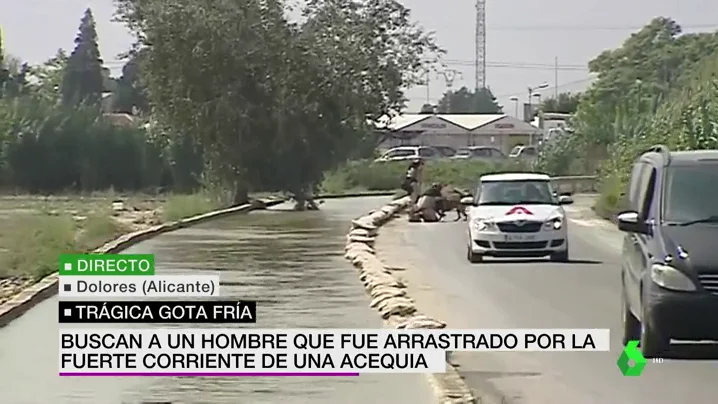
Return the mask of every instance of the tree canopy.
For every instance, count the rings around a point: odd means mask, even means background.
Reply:
[[[682,150],[718,146],[718,107],[716,95],[718,67],[718,33],[710,32],[685,34],[678,23],[669,18],[658,17],[627,39],[620,48],[603,52],[588,64],[597,79],[581,98],[572,122],[575,135],[559,139],[558,143],[545,150],[541,164],[544,170],[558,175],[572,173],[601,174],[604,191],[600,203],[609,211],[616,209],[620,194],[624,192],[632,164],[636,157],[653,144],[665,144],[674,149]]]
[[[114,112],[133,114],[136,111],[147,113],[149,109],[148,101],[145,95],[145,88],[141,80],[140,71],[140,66],[143,53],[139,52],[131,55],[129,60],[125,64],[122,69],[122,75],[117,81],[116,88],[114,92],[114,99],[112,107]]]
[[[575,94],[568,92],[562,92],[564,93],[559,93],[557,97],[552,97],[544,99],[541,103],[540,110],[544,112],[553,113],[566,113],[570,114],[576,112],[581,97],[580,93]]]
[[[502,113],[502,106],[499,105],[490,89],[486,88],[475,90],[470,90],[466,87],[462,87],[456,91],[447,91],[439,102],[437,108],[439,113],[464,114],[495,114]]]
[[[217,177],[237,190],[237,203],[245,199],[249,189],[285,190],[300,196],[313,191],[326,170],[343,162],[374,131],[370,123],[404,108],[405,99],[402,89],[418,82],[423,57],[440,51],[430,36],[412,23],[409,10],[394,0],[371,0],[360,3],[349,0],[312,0],[305,6],[303,22],[289,22],[285,16],[286,4],[279,0],[251,0],[240,2],[187,0],[117,0],[120,17],[138,36],[138,47],[147,52],[141,63],[142,78],[154,118],[177,134],[185,134],[202,145],[208,166]]]
[[[590,71],[597,75],[597,80],[588,90],[577,111],[576,129],[597,144],[606,145],[613,143],[617,131],[613,125],[624,116],[647,112],[654,112],[670,93],[682,85],[684,73],[692,70],[701,59],[718,51],[718,36],[714,33],[683,34],[680,25],[670,18],[660,17],[654,19],[638,32],[631,35],[620,48],[603,52],[588,64]]]

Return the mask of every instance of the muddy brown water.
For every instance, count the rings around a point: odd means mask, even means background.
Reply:
[[[158,273],[207,273],[220,270],[223,296],[258,301],[258,328],[381,328],[382,324],[377,314],[368,308],[369,299],[365,294],[355,271],[343,257],[344,240],[350,220],[385,203],[387,197],[327,201],[320,212],[287,212],[288,206],[283,205],[269,211],[235,216],[166,234],[139,244],[127,253],[155,253]],[[349,403],[392,403],[423,404],[433,402],[431,391],[423,375],[367,375],[337,378],[296,377],[274,378],[75,378],[58,376],[57,321],[57,297],[40,304],[25,315],[0,331],[0,403],[20,404],[66,403],[71,404],[139,404],[145,402],[168,402],[179,404]]]

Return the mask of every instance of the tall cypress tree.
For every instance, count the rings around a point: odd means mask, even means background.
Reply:
[[[4,96],[6,82],[9,80],[9,72],[5,64],[5,58],[4,51],[2,34],[2,30],[0,28],[0,97]]]
[[[85,12],[80,24],[78,34],[75,40],[75,47],[68,60],[62,83],[62,90],[63,102],[67,105],[75,106],[83,104],[99,105],[102,98],[103,86],[102,60],[99,49],[95,22],[90,7]]]

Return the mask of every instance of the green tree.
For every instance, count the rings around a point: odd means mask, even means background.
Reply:
[[[39,66],[35,66],[31,67],[30,76],[32,77],[31,84],[35,95],[48,101],[59,102],[61,98],[61,89],[66,66],[68,61],[68,57],[63,49],[58,49],[57,54]]]
[[[141,53],[134,53],[123,67],[121,76],[118,80],[116,90],[114,95],[113,110],[116,112],[133,114],[135,108],[141,112],[148,112],[148,102],[144,93],[145,90],[140,79],[140,61]]]
[[[119,0],[120,19],[136,32],[148,55],[142,64],[142,75],[155,117],[175,132],[192,135],[202,147],[209,171],[235,189],[235,203],[245,202],[249,190],[270,189],[290,192],[301,200],[318,186],[325,171],[345,161],[372,134],[368,122],[403,109],[405,100],[402,89],[418,82],[420,62],[425,53],[438,51],[430,37],[411,23],[408,10],[393,0],[371,0],[360,3],[349,0],[312,0],[303,12],[307,20],[300,24],[288,22],[285,17],[285,4],[279,0],[238,2],[159,0],[155,1]]]
[[[593,143],[603,146],[613,143],[616,138],[616,131],[614,127],[620,111],[632,108],[637,101],[649,105],[646,113],[655,113],[661,102],[666,99],[672,90],[682,85],[682,77],[686,71],[691,71],[700,60],[718,50],[718,37],[716,33],[681,34],[683,29],[671,18],[660,17],[654,19],[637,33],[631,35],[619,49],[605,51],[589,63],[589,69],[599,77],[585,94],[577,110],[575,124],[576,130]]]
[[[561,171],[570,166],[571,174],[600,174],[603,193],[596,210],[609,215],[616,212],[630,172],[632,163],[639,154],[652,144],[662,143],[676,149],[690,149],[698,147],[715,147],[715,129],[718,125],[716,116],[715,89],[716,56],[718,52],[718,32],[683,34],[680,26],[670,18],[661,17],[654,19],[639,31],[631,35],[620,48],[603,52],[589,63],[589,68],[597,78],[589,89],[582,95],[572,122],[575,133],[553,147],[545,148],[540,163],[546,171]]]
[[[75,47],[68,59],[61,87],[63,102],[67,105],[77,105],[81,104],[98,105],[101,101],[105,83],[97,36],[94,18],[89,7],[85,12],[79,27],[79,32],[75,40]]]
[[[551,97],[542,101],[540,110],[544,112],[555,113],[576,113],[581,96],[580,92],[575,94],[568,92],[562,92],[564,93],[559,93],[557,97]]]
[[[430,104],[423,104],[419,113],[422,114],[433,114],[435,109],[435,106]]]
[[[474,90],[470,90],[466,87],[462,87],[457,91],[447,91],[439,102],[438,107],[439,113],[468,114],[497,114],[502,113],[502,106],[498,104],[491,90],[487,88],[479,89],[478,92]]]
[[[8,80],[10,76],[9,74],[9,70],[6,65],[5,55],[2,35],[2,31],[0,31],[0,98],[3,96],[4,92],[5,85]]]

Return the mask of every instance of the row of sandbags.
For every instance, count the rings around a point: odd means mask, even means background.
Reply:
[[[447,327],[445,323],[420,313],[416,307],[414,302],[408,295],[405,284],[392,274],[399,268],[388,268],[376,257],[374,247],[379,228],[408,207],[411,202],[409,196],[395,201],[354,221],[347,237],[346,252],[345,256],[359,272],[359,276],[372,300],[370,306],[379,312],[382,318],[390,325],[399,329],[439,329]],[[476,401],[473,395],[456,371],[453,366],[447,365],[447,374],[429,375],[429,380],[441,404],[473,403]]]
[[[378,228],[390,220],[398,213],[406,208],[410,202],[410,198],[406,197],[395,201],[352,222],[352,227],[347,237],[346,252],[345,256],[359,270],[359,276],[372,300],[370,306],[381,313],[382,318],[398,328],[445,328],[445,323],[418,314],[414,302],[407,294],[405,285],[391,274],[393,270],[386,268],[383,264],[375,255],[374,247]]]

